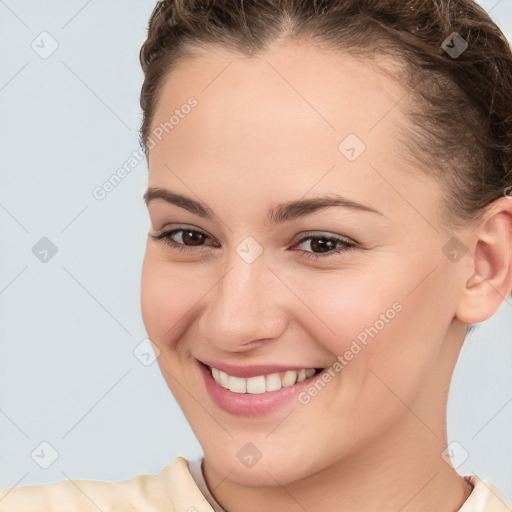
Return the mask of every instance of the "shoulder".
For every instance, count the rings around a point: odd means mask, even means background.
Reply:
[[[512,507],[503,494],[488,480],[482,479],[475,475],[465,477],[473,486],[473,491],[459,512],[512,512]]]
[[[0,512],[89,512],[135,511],[155,512],[159,511],[174,512],[180,509],[176,502],[185,499],[182,494],[190,491],[194,494],[193,480],[188,469],[188,463],[183,457],[177,457],[172,463],[162,469],[158,475],[141,474],[129,480],[117,481],[74,480],[70,479],[48,484],[40,484],[0,490]]]

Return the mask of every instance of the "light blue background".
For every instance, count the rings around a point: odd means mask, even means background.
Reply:
[[[137,134],[141,119],[138,98],[143,76],[137,61],[154,0],[55,0],[48,2],[0,0],[0,137],[1,157],[0,214],[2,245],[0,263],[0,488],[73,478],[121,480],[143,473],[157,473],[179,454],[190,459],[201,455],[200,447],[166,385],[156,363],[145,367],[132,352],[146,337],[139,309],[139,280],[148,223],[142,197],[147,178],[147,167],[143,161],[101,202],[93,197],[92,190],[106,181],[139,148]],[[466,341],[454,378],[449,405],[449,436],[470,454],[459,470],[462,474],[475,473],[492,481],[512,500],[512,303],[509,299],[494,318],[480,326]],[[482,2],[511,41],[512,37],[512,0]],[[44,61],[30,46],[41,31],[48,31],[60,46],[54,54]],[[43,440],[51,443],[60,455],[47,470],[40,468],[30,455]],[[38,261],[31,249],[42,237],[48,237],[59,250],[47,264]]]

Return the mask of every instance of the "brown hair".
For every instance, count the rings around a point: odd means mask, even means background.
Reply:
[[[445,202],[447,225],[457,226],[471,220],[478,220],[492,202],[512,192],[512,53],[506,38],[486,12],[472,0],[165,0],[158,2],[151,16],[147,39],[140,50],[140,60],[145,76],[140,97],[142,111],[141,144],[148,155],[147,143],[160,90],[168,74],[179,61],[206,49],[221,47],[250,57],[263,52],[272,44],[296,40],[311,41],[327,50],[349,53],[372,61],[400,63],[400,71],[391,71],[410,93],[402,103],[411,122],[400,141],[405,145],[404,157],[420,165],[427,172],[437,176],[447,184]],[[450,37],[456,31],[459,43],[468,45],[461,55],[450,53],[449,49],[458,47]]]

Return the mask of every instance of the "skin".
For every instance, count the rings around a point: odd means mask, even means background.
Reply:
[[[368,511],[458,511],[472,489],[441,456],[447,445],[445,412],[449,382],[469,323],[481,322],[493,315],[512,286],[510,246],[512,202],[505,197],[493,204],[481,222],[452,232],[440,215],[442,185],[404,160],[395,142],[398,131],[409,123],[397,102],[407,91],[373,67],[346,55],[323,54],[319,49],[298,42],[277,46],[252,59],[215,48],[182,62],[166,79],[153,121],[154,128],[194,95],[199,105],[149,152],[149,187],[166,189],[202,202],[216,214],[209,220],[157,198],[148,203],[151,224],[142,274],[142,312],[148,335],[161,352],[158,360],[162,373],[204,450],[204,475],[214,497],[228,512],[321,510]],[[226,413],[212,402],[196,369],[195,359],[211,359],[241,365],[280,363],[308,367],[328,367],[349,349],[353,340],[398,301],[403,308],[306,406],[295,400],[271,414],[256,418],[243,418]],[[380,214],[339,207],[324,208],[304,217],[272,225],[266,211],[280,203],[337,193],[377,210]],[[209,238],[189,252],[178,251],[150,234],[184,226],[204,232]],[[319,251],[312,243],[299,240],[311,232],[357,241],[357,248],[317,259],[306,256]],[[367,150],[352,163],[337,148],[348,134],[356,134]],[[249,235],[264,249],[252,264],[241,258],[235,249]],[[467,247],[464,256],[454,264],[441,250],[453,235]],[[236,453],[250,441],[263,457],[250,469],[241,463]],[[185,244],[179,233],[172,240]]]

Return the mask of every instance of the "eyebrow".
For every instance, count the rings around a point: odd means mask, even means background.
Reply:
[[[322,197],[307,199],[302,199],[276,205],[267,212],[267,217],[271,224],[275,224],[293,220],[302,217],[309,215],[319,210],[334,207],[341,207],[353,210],[373,213],[387,217],[379,211],[371,207],[337,195],[331,195]],[[214,212],[204,204],[181,194],[175,193],[159,187],[153,188],[148,188],[143,197],[146,205],[155,200],[162,200],[168,203],[175,205],[201,217],[211,219],[215,216]]]

